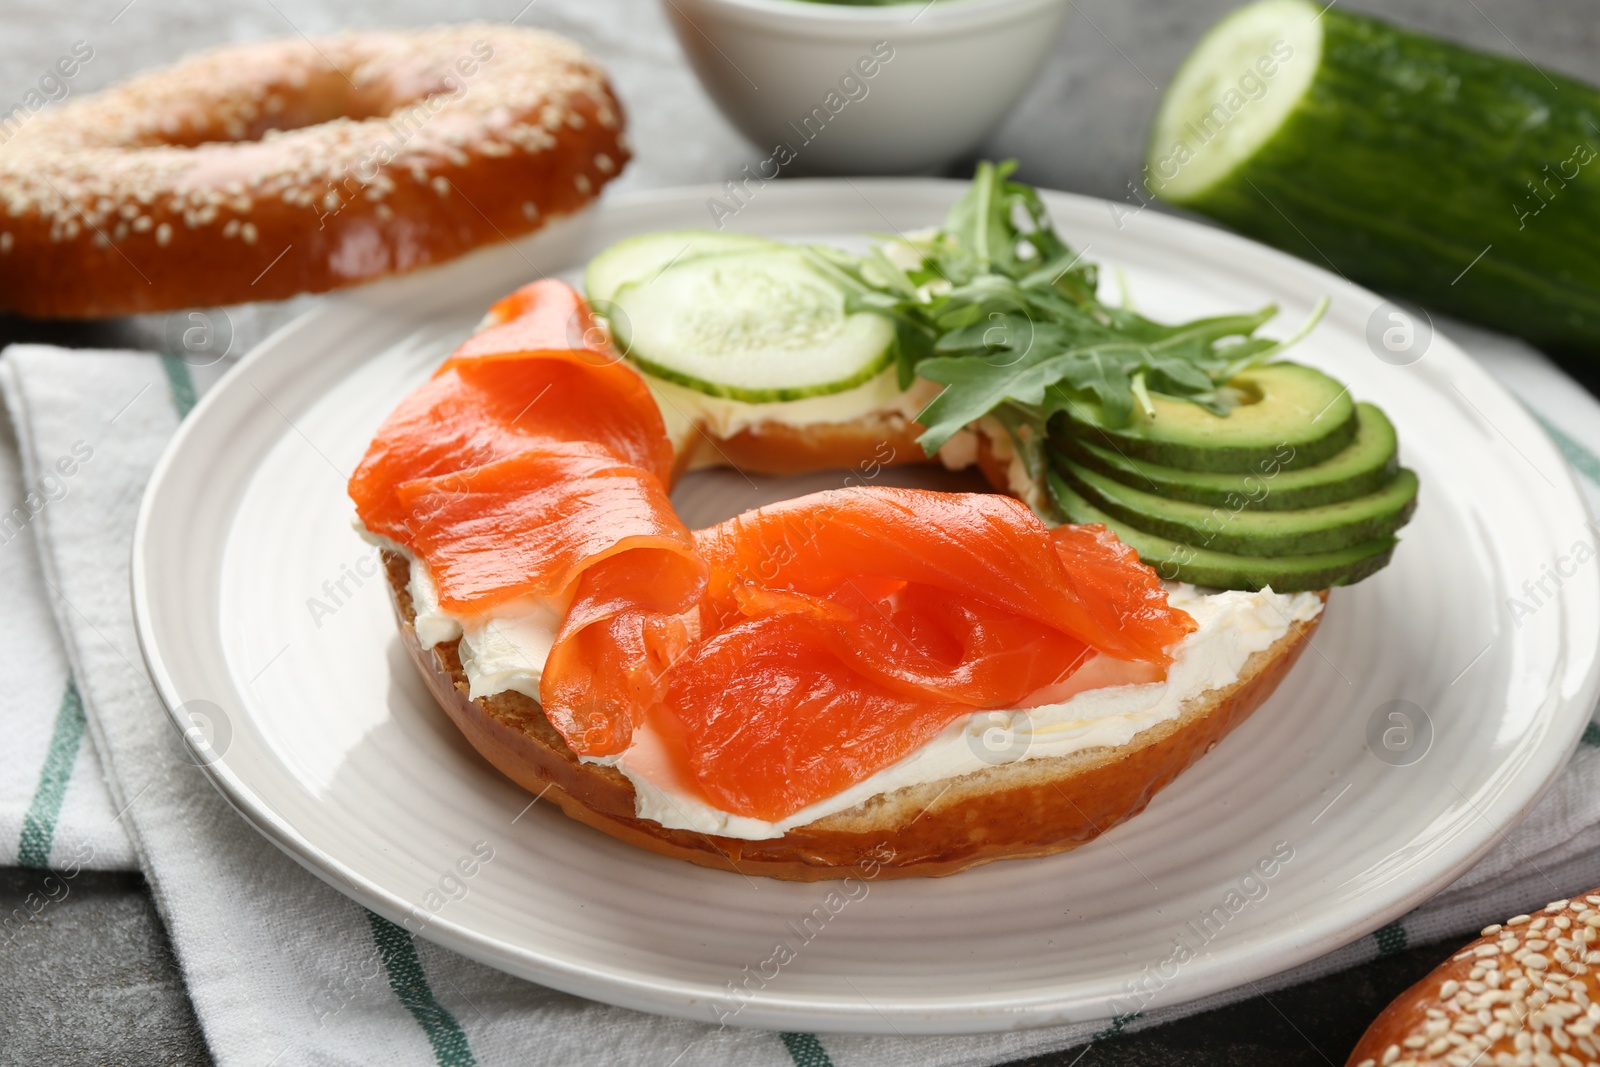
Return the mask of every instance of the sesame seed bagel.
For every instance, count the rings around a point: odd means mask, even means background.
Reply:
[[[1349,1067],[1453,1067],[1515,1065],[1531,1067],[1600,1067],[1600,944],[1600,888],[1579,898],[1555,901],[1533,915],[1521,915],[1485,928],[1480,936],[1395,1000],[1372,1024],[1349,1057]]]
[[[436,700],[476,750],[498,770],[529,791],[557,804],[567,816],[637,847],[709,868],[794,881],[840,880],[868,862],[885,878],[949,875],[994,860],[1043,856],[1075,848],[1142,811],[1157,792],[1206,753],[1265,701],[1302,653],[1322,616],[1294,626],[1275,644],[1250,656],[1232,685],[1191,697],[1177,717],[1140,732],[1127,745],[1090,749],[1069,755],[1007,762],[956,778],[904,787],[766,840],[743,840],[672,828],[636,816],[634,785],[615,767],[579,761],[534,699],[513,690],[472,700],[455,639],[424,650],[416,637],[407,559],[387,550],[383,558],[403,643]]]
[[[16,129],[0,115],[0,309],[37,317],[86,318],[273,299],[332,289],[448,260],[482,245],[527,233],[586,204],[627,162],[622,113],[600,66],[577,46],[553,34],[488,23],[419,30],[348,33],[314,40],[296,38],[208,51],[57,108]]]

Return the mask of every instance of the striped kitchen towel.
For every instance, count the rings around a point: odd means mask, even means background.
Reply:
[[[133,849],[110,799],[92,743],[85,736],[84,712],[49,605],[49,589],[40,570],[36,540],[39,517],[73,493],[95,460],[95,446],[86,438],[77,439],[62,456],[52,455],[29,465],[35,473],[24,477],[17,436],[6,414],[0,412],[0,551],[0,589],[5,590],[0,622],[0,761],[0,865],[72,871],[82,868],[135,869]],[[9,934],[24,917],[6,916],[3,925]]]
[[[51,470],[71,481],[66,492],[53,487],[0,559],[12,605],[6,619],[39,631],[0,645],[0,668],[10,680],[35,674],[30,705],[7,716],[50,720],[7,769],[31,784],[8,831],[19,859],[60,863],[64,841],[90,840],[99,819],[126,829],[164,919],[210,1048],[222,1067],[316,1064],[466,1065],[471,1064],[745,1064],[814,1067],[916,1062],[927,1067],[999,1063],[1148,1026],[1325,974],[1422,941],[1463,934],[1515,912],[1600,883],[1600,727],[1593,727],[1568,768],[1518,833],[1437,898],[1374,935],[1286,974],[1194,1003],[1123,1019],[993,1035],[921,1038],[769,1033],[717,1028],[600,1005],[517,980],[409,935],[306,873],[238,818],[185,755],[147,679],[130,615],[128,572],[131,532],[142,488],[165,443],[209,380],[171,357],[13,345],[0,360],[0,380],[22,461],[2,484],[14,494],[43,485]],[[1592,505],[1600,500],[1600,405],[1540,355],[1503,338],[1455,326],[1446,327],[1536,411],[1582,477]],[[96,750],[108,776],[109,798],[94,785]],[[48,639],[50,618],[59,627],[60,645]]]

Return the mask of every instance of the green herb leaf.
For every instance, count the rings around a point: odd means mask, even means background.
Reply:
[[[961,429],[993,413],[1021,443],[1043,441],[1050,416],[1079,404],[1097,404],[1109,426],[1124,425],[1137,405],[1149,410],[1151,394],[1176,397],[1226,417],[1231,403],[1224,384],[1239,372],[1273,357],[1311,328],[1327,306],[1324,300],[1301,331],[1282,342],[1255,335],[1277,312],[1276,308],[1168,325],[1145,317],[1126,304],[1109,305],[1098,298],[1098,271],[1055,232],[1042,199],[1034,188],[1009,180],[1017,164],[980,162],[971,186],[950,210],[941,229],[929,235],[889,238],[865,257],[815,248],[816,262],[847,290],[850,310],[874,311],[894,320],[899,342],[899,379],[904,388],[918,375],[946,387],[917,417],[927,430],[918,440],[930,455]]]

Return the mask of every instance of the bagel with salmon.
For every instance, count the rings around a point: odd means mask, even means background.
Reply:
[[[575,291],[549,280],[517,291],[381,427],[350,485],[363,534],[381,547],[404,643],[437,702],[493,767],[575,819],[630,844],[706,867],[799,881],[841,878],[868,861],[888,877],[948,875],[992,860],[1042,856],[1073,848],[1129,818],[1261,705],[1293,666],[1320,621],[1327,594],[1167,586],[1103,525],[1048,525],[1013,496],[854,486],[769,505],[700,531],[684,528],[666,495],[693,447],[697,464],[747,460],[763,439],[799,442],[791,469],[929,458],[898,446],[920,430],[901,398],[845,422],[748,421],[736,433],[718,433],[714,404],[686,419],[693,433],[674,438],[668,423],[684,402],[621,358]],[[980,426],[967,459],[1010,490],[1015,458]]]

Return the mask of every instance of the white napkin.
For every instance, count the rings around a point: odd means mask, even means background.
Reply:
[[[35,485],[82,441],[94,451],[71,475],[70,488],[32,516],[27,535],[0,547],[0,575],[9,593],[0,621],[0,684],[21,680],[0,702],[0,730],[26,743],[0,747],[0,779],[32,783],[24,801],[0,792],[4,855],[38,859],[40,846],[21,828],[27,811],[56,809],[52,862],[61,863],[63,843],[93,842],[96,867],[122,863],[112,825],[127,828],[170,935],[212,1053],[222,1067],[279,1064],[660,1064],[873,1065],[913,1061],[928,1067],[998,1063],[1138,1029],[1306,980],[1423,941],[1464,934],[1518,911],[1600,884],[1600,727],[1592,727],[1569,767],[1518,832],[1436,899],[1370,937],[1272,979],[1131,1019],[973,1037],[916,1038],[766,1033],[704,1026],[600,1005],[514,979],[409,935],[325,886],[248,828],[187,760],[146,677],[130,615],[127,574],[131,532],[142,488],[163,446],[208,379],[170,357],[13,345],[0,360],[0,382],[20,448],[22,485]],[[1600,405],[1540,355],[1515,342],[1453,324],[1446,327],[1543,418],[1584,481],[1592,506],[1600,500]],[[54,618],[79,687],[92,746],[80,744],[71,762],[64,753],[75,712],[58,713],[67,677],[45,619]],[[16,467],[0,461],[0,489],[18,491]],[[109,778],[109,797],[99,779],[92,751],[98,751]]]

